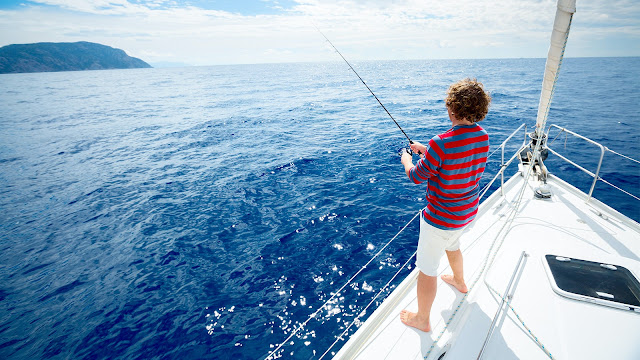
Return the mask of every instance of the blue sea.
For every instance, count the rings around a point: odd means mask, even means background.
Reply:
[[[274,64],[0,75],[0,359],[264,359],[397,233],[425,205],[424,188],[407,180],[397,152],[408,144],[406,139],[345,63]],[[352,64],[413,140],[424,141],[450,127],[443,100],[448,84],[467,76],[481,80],[494,97],[490,113],[481,125],[489,132],[493,150],[524,121],[530,130],[535,123],[545,59],[500,60],[357,61]],[[640,58],[569,58],[564,60],[548,121],[577,132],[623,154],[639,159]],[[414,220],[335,301],[278,351],[284,358],[317,359],[415,251],[418,229]],[[600,174],[606,180],[640,197],[640,165],[608,153]],[[551,146],[593,172],[600,154],[595,146],[561,134]],[[601,182],[593,196],[640,222],[640,202]],[[551,154],[547,162],[551,171],[588,192],[591,177]],[[482,185],[486,184],[500,167],[499,151],[491,157]],[[507,157],[520,145],[525,133],[519,133],[508,147]],[[392,283],[395,287],[412,268],[411,264]]]

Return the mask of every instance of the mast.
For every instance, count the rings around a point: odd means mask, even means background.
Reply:
[[[548,55],[546,62],[541,94],[538,110],[536,123],[535,138],[541,139],[543,136],[549,110],[563,57],[570,28],[572,17],[576,10],[575,4],[577,0],[558,0],[556,14],[553,27]]]

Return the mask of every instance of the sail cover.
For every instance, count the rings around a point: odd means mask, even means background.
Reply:
[[[550,106],[552,99],[555,86],[558,76],[570,28],[572,17],[576,10],[576,0],[558,0],[557,7],[548,55],[546,62],[541,94],[538,110],[536,124],[536,131],[538,139],[541,137],[545,127]]]

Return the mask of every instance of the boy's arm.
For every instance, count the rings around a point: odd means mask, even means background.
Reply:
[[[421,158],[414,167],[411,154],[406,151],[402,153],[401,161],[405,168],[405,172],[411,181],[418,185],[429,178],[438,174],[441,162],[441,156],[438,150],[441,146],[436,143],[437,137],[430,140],[430,146],[421,145],[418,141],[411,145],[413,152],[422,151]]]

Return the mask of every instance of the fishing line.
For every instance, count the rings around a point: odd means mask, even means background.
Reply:
[[[415,144],[408,136],[391,114],[384,105],[370,88],[362,78],[347,60],[341,53],[326,36],[315,24],[313,24],[316,29],[326,40],[341,57],[364,85],[374,97],[380,105],[386,112],[393,121],[408,140],[410,144]],[[419,151],[418,154],[422,154]]]

